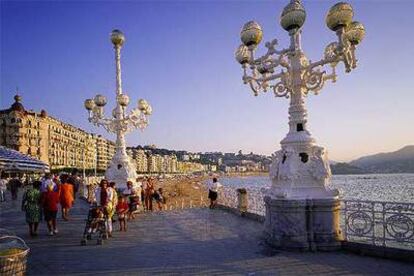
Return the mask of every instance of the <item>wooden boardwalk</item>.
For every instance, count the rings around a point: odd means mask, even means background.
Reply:
[[[100,247],[93,241],[86,246],[79,246],[84,226],[84,221],[88,208],[85,202],[78,200],[72,212],[72,219],[68,222],[58,221],[59,234],[52,237],[47,236],[46,225],[41,223],[39,237],[33,239],[28,236],[23,214],[20,210],[20,202],[13,202],[0,203],[0,227],[10,229],[25,240],[31,249],[28,261],[28,275],[98,274],[107,275],[152,275],[157,274],[184,275],[414,275],[414,265],[388,260],[359,256],[342,252],[326,253],[300,253],[277,251],[265,246],[261,240],[262,224],[257,222],[239,217],[221,210],[197,209],[190,209],[179,211],[159,212],[142,214],[128,225],[128,232],[124,233],[114,231],[114,237]],[[119,229],[116,223],[114,229]]]

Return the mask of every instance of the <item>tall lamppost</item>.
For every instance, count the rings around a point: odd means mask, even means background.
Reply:
[[[142,130],[146,128],[148,124],[148,117],[152,112],[152,108],[147,101],[140,99],[136,108],[133,108],[127,115],[126,108],[130,101],[129,97],[122,91],[120,52],[125,40],[124,34],[118,30],[113,30],[110,37],[115,49],[116,81],[116,106],[112,111],[112,117],[105,117],[104,112],[104,107],[107,102],[105,96],[98,94],[92,99],[86,99],[84,104],[89,113],[89,121],[97,126],[102,126],[106,131],[116,134],[116,151],[105,174],[106,178],[110,181],[114,181],[118,187],[125,187],[128,180],[135,182],[136,178],[136,167],[127,155],[126,150],[125,134],[133,130],[138,128]]]
[[[260,25],[254,21],[246,22],[241,31],[241,44],[236,52],[236,58],[243,68],[243,83],[249,85],[255,96],[262,92],[271,92],[277,97],[290,98],[289,115],[289,131],[281,143],[281,149],[273,154],[270,175],[272,185],[265,195],[266,213],[265,231],[269,242],[279,247],[307,249],[312,248],[327,249],[337,246],[340,235],[338,220],[339,210],[338,191],[327,188],[331,175],[326,149],[317,145],[308,129],[305,99],[310,92],[318,94],[328,80],[336,83],[337,77],[335,67],[342,62],[347,73],[356,68],[357,62],[355,54],[356,47],[364,37],[365,31],[362,24],[353,20],[353,9],[348,3],[340,2],[331,7],[326,16],[326,25],[336,33],[337,40],[327,45],[322,59],[314,62],[306,57],[301,46],[301,30],[306,18],[306,12],[300,0],[291,0],[281,13],[280,24],[290,35],[290,47],[279,50],[277,39],[264,43],[268,53],[257,58],[253,55],[264,34]],[[330,70],[328,74],[325,67]]]

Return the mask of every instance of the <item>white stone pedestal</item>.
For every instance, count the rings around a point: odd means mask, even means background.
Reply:
[[[110,182],[115,182],[117,188],[121,189],[125,189],[127,181],[132,181],[132,183],[135,183],[137,178],[136,169],[129,157],[125,154],[120,153],[116,153],[112,159],[110,164],[105,174],[106,179]]]
[[[265,227],[264,231],[266,240],[272,246],[283,249],[305,251],[314,250],[327,251],[340,249],[341,233],[339,225],[340,203],[337,198],[315,199],[299,199],[273,198],[267,195],[264,199],[266,208]]]

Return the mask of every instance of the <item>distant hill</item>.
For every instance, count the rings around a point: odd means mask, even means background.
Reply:
[[[365,171],[371,173],[414,173],[414,145],[404,146],[402,149],[393,152],[385,153],[381,153],[373,155],[362,157],[350,162],[349,165],[360,168]]]
[[[345,174],[364,174],[368,173],[368,172],[361,168],[354,166],[351,165],[347,163],[334,163],[336,164],[331,164],[330,166],[332,173],[336,175]]]

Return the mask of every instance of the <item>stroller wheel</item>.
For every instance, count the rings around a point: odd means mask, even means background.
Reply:
[[[103,244],[103,240],[102,239],[98,239],[97,241],[97,245],[102,245]]]
[[[92,238],[91,234],[88,234],[86,237],[87,240],[91,240]]]
[[[81,246],[85,246],[87,243],[86,239],[82,239],[81,242]]]

